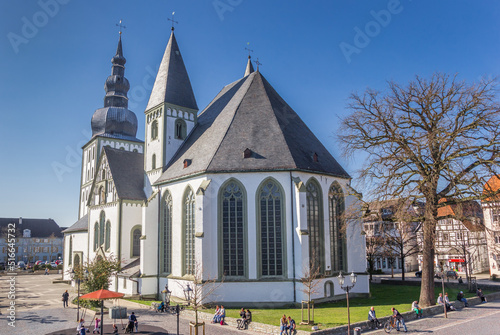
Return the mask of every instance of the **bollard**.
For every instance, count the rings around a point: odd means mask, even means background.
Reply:
[[[361,333],[361,328],[359,327],[355,327],[354,329],[354,333],[352,334],[356,335],[360,335]]]

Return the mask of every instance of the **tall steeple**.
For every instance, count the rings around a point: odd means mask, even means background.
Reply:
[[[254,69],[251,61],[251,57],[249,54],[248,59],[248,60],[244,76],[245,77],[254,72]]]
[[[195,98],[191,85],[188,74],[183,61],[175,36],[173,26],[172,31],[162,60],[146,110],[147,111],[163,103],[167,103],[195,110],[198,110],[197,104]]]
[[[91,121],[93,136],[100,135],[110,137],[125,138],[129,137],[135,139],[138,124],[136,115],[132,111],[128,110],[128,100],[127,93],[130,88],[130,84],[125,77],[125,66],[126,60],[123,55],[121,32],[115,56],[111,59],[112,65],[111,75],[106,80],[104,87],[106,94],[104,98],[104,107],[96,110]]]

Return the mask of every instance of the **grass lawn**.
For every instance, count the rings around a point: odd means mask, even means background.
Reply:
[[[350,315],[351,323],[367,320],[368,312],[370,307],[374,306],[378,317],[386,316],[391,314],[391,308],[394,307],[401,312],[406,312],[410,310],[412,302],[419,299],[420,291],[420,286],[401,286],[391,285],[371,284],[371,298],[356,298],[350,299]],[[347,324],[347,314],[346,301],[344,300],[338,302],[321,304],[316,306],[314,320],[321,329],[329,328],[342,325]],[[257,309],[251,310],[253,321],[266,324],[279,325],[280,317],[284,314],[291,316],[296,321],[298,329],[310,331],[312,327],[299,325],[301,318],[301,311],[299,307],[298,309]],[[239,309],[226,309],[226,315],[235,318],[239,318]],[[457,293],[461,290],[449,288],[445,290],[449,294],[451,302],[455,300]],[[466,298],[476,295],[465,292]],[[436,287],[436,298],[440,292]],[[491,293],[484,291],[485,294]]]

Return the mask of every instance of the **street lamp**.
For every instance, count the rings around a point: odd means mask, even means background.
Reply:
[[[348,335],[350,335],[350,320],[349,299],[349,292],[355,285],[357,277],[355,273],[353,271],[350,276],[351,280],[351,285],[348,285],[344,286],[345,278],[341,271],[340,272],[338,277],[338,281],[340,286],[346,293],[347,306],[348,316]]]
[[[191,294],[193,290],[191,288],[189,284],[187,284],[187,286],[184,290],[185,299],[187,300],[188,304],[189,307],[191,299]]]
[[[80,316],[79,312],[80,308],[79,300],[80,296],[80,284],[81,280],[80,276],[77,276],[78,293],[77,294],[77,322],[81,321],[80,320]],[[87,279],[89,273],[87,269],[85,269],[84,274],[84,279]],[[75,272],[72,268],[71,275],[72,280],[76,279],[75,278]]]
[[[165,288],[162,292],[164,295],[163,299],[164,303],[168,306],[170,302],[171,293],[172,293],[168,288],[168,283],[167,285],[166,283]]]

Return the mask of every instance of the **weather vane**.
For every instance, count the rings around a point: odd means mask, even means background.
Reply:
[[[120,20],[118,24],[115,25],[118,26],[120,28],[119,32],[120,36],[122,33],[122,29],[127,27],[123,25],[122,24],[122,20]]]
[[[250,49],[246,47],[245,46],[245,50],[249,51],[248,52],[248,58],[252,58],[251,57],[250,53],[254,51]],[[247,46],[249,46],[250,42],[247,42]]]
[[[174,20],[174,16],[175,12],[176,11],[172,12],[172,19],[168,18],[169,21],[172,21],[172,27],[171,29],[173,32],[174,28],[174,24],[178,24],[178,22]]]

